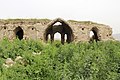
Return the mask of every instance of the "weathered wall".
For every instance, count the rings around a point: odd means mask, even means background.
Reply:
[[[83,21],[79,22],[75,21],[68,21],[68,22],[72,27],[73,33],[74,31],[75,41],[89,41],[90,39],[90,32],[92,29],[93,28],[97,28],[96,32],[97,32],[98,39],[101,41],[109,40],[113,40],[112,33],[112,28],[111,28],[107,25],[106,25],[95,23],[88,21]]]
[[[96,34],[96,38],[101,41],[104,40],[104,41],[108,40],[112,40],[113,39],[112,34],[112,28],[111,28],[107,25],[99,24],[88,21],[72,21],[74,20],[65,21],[62,19],[58,18],[54,20],[42,19],[14,19],[4,20],[0,20],[0,39],[3,39],[5,37],[9,38],[11,40],[16,38],[16,35],[20,35],[21,34],[20,28],[23,31],[23,39],[36,39],[34,40],[39,39],[45,41],[47,31],[46,33],[46,31],[47,29],[52,31],[51,32],[50,35],[54,35],[54,33],[58,31],[64,37],[64,34],[67,34],[68,36],[68,42],[72,42],[73,40],[73,42],[86,41],[90,41],[90,31],[92,31]],[[61,24],[63,25],[59,25],[55,26],[53,25],[57,22],[63,23]],[[20,29],[16,29],[19,27]],[[64,43],[64,38],[63,41]],[[69,32],[70,31],[72,32]]]

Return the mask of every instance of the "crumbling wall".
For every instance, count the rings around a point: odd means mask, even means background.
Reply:
[[[50,32],[50,36],[51,34],[54,40],[54,35],[57,31],[58,32],[62,35],[61,40],[62,42],[62,39],[64,43],[64,37],[66,33],[67,35],[67,41],[68,43],[71,42],[89,41],[92,40],[92,39],[98,41],[102,41],[111,40],[113,39],[112,34],[112,28],[111,28],[107,25],[106,25],[95,23],[88,21],[76,21],[70,20],[66,21],[60,18],[58,18],[54,20],[44,19],[16,19],[4,20],[0,20],[0,39],[4,39],[2,38],[6,37],[11,40],[16,38],[17,36],[21,37],[21,34],[22,36],[23,37],[19,39],[21,40],[22,39],[34,39],[34,40],[38,39],[42,40],[46,42],[46,34]],[[91,30],[94,34],[92,38],[91,40],[90,34],[90,32]],[[62,25],[57,25],[55,26],[53,25],[57,22],[60,22],[61,24]],[[49,31],[49,32],[47,31],[48,29]],[[24,31],[23,32],[23,33],[20,32]],[[49,29],[50,28],[52,29]],[[22,31],[19,31],[20,30]]]
[[[72,27],[73,25],[73,28],[74,32],[73,30],[75,38],[74,40],[75,42],[78,41],[76,42],[83,41],[90,41],[91,39],[90,34],[91,30],[94,34],[94,39],[91,40],[101,41],[112,40],[113,40],[112,33],[112,28],[111,28],[107,25],[95,23],[90,21],[81,21],[77,22],[79,21],[72,21],[74,20],[70,21],[72,20],[68,21],[68,22]]]

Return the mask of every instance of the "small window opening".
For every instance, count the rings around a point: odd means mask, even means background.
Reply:
[[[84,30],[84,28],[81,29]]]
[[[34,30],[34,28],[31,29]]]
[[[52,26],[58,25],[62,25],[62,23],[58,22],[57,22]]]
[[[6,27],[3,28],[6,29]]]

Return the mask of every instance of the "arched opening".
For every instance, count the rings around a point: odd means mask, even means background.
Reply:
[[[53,26],[58,25],[63,25],[59,22],[55,22],[57,23],[53,24]]]
[[[57,31],[54,35],[54,40],[58,40],[61,41],[61,34],[58,32]]]
[[[93,27],[90,32],[90,41],[99,41],[98,34],[98,29],[95,27]]]
[[[65,42],[67,42],[67,34],[65,34]]]
[[[49,42],[51,37],[50,34],[48,34],[48,38]]]
[[[66,42],[69,43],[73,41],[74,37],[73,39],[73,33],[71,28],[64,20],[57,18],[59,19],[54,20],[49,24],[48,25],[48,26],[45,31],[44,36],[45,39],[43,40],[48,41],[47,37],[48,39],[48,34],[52,35],[51,36],[51,42],[52,42],[57,39],[62,41],[61,42],[63,45],[65,41]],[[66,38],[65,39],[65,37],[66,37]]]
[[[44,37],[46,37],[46,41],[50,41],[51,39],[51,35],[49,33]]]
[[[21,27],[17,27],[14,31],[16,36],[19,40],[23,39],[23,33],[24,35],[22,28]]]
[[[93,31],[90,31],[90,37],[91,39],[94,35]]]

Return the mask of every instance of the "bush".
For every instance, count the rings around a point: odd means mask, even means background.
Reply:
[[[15,61],[16,56],[22,56],[23,58],[23,63],[17,62],[11,67],[7,68],[3,66],[0,66],[0,80],[119,80],[120,76],[120,42],[114,41],[99,42],[87,43],[76,43],[78,44],[73,43],[67,44],[67,43],[63,45],[58,41],[54,43],[49,43],[45,44],[39,41],[29,40],[21,40],[21,41],[17,39],[13,41],[9,41],[8,39],[5,39],[0,42],[0,65],[4,65],[3,64],[7,58],[11,58]],[[33,54],[33,52],[35,53],[37,54]]]

